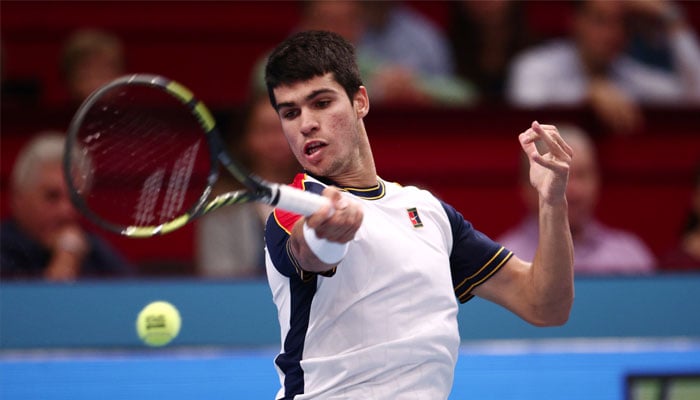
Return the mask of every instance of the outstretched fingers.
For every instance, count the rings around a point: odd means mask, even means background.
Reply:
[[[569,158],[573,156],[573,151],[569,145],[563,140],[555,126],[551,125],[540,125],[536,120],[532,124],[532,128],[545,143],[552,154],[558,157]]]
[[[541,125],[535,120],[529,129],[520,135],[520,139],[521,145],[531,161],[549,169],[556,169],[567,168],[570,163],[573,156],[573,151],[569,145],[562,139],[556,127],[552,125]],[[538,140],[547,148],[543,149],[541,154],[538,150],[536,144]]]

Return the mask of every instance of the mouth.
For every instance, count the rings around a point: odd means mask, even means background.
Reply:
[[[312,141],[307,143],[304,147],[303,151],[306,156],[311,156],[315,154],[320,151],[320,150],[324,147],[328,145],[319,141]]]

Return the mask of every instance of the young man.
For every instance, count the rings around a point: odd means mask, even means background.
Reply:
[[[315,31],[295,33],[271,53],[266,68],[266,82],[273,107],[277,110],[289,145],[306,173],[296,176],[294,186],[329,197],[331,205],[306,218],[277,209],[269,218],[266,231],[267,273],[281,324],[282,348],[276,361],[282,386],[277,399],[446,399],[450,393],[460,341],[457,324],[457,300],[465,302],[475,295],[498,303],[533,324],[541,326],[562,324],[567,320],[573,299],[573,251],[567,218],[566,187],[572,152],[553,127],[534,123],[519,139],[531,162],[530,179],[540,195],[540,242],[534,262],[526,263],[479,232],[454,209],[425,191],[388,182],[378,178],[363,120],[369,110],[369,97],[358,73],[353,46],[335,33]],[[535,140],[544,142],[549,151],[541,155],[535,148]]]

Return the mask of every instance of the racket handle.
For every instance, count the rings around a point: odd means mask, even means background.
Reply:
[[[293,188],[293,187],[285,185],[276,185],[276,191],[273,186],[273,192],[277,191],[277,200],[273,205],[285,210],[307,216],[309,216],[325,205],[330,205],[330,201],[328,198],[312,193]]]

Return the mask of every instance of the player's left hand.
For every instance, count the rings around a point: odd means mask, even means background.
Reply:
[[[561,137],[556,127],[552,125],[541,125],[535,120],[529,129],[518,135],[523,150],[527,155],[530,165],[530,182],[538,192],[541,200],[550,203],[556,202],[565,199],[569,170],[573,156],[573,150]],[[539,151],[536,145],[537,141],[542,144]]]

